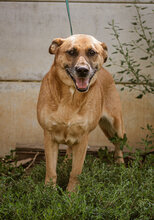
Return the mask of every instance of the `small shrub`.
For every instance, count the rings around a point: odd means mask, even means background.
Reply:
[[[116,43],[112,45],[115,50],[114,51],[109,59],[110,63],[106,66],[109,67],[114,65],[119,68],[119,71],[114,75],[115,79],[119,82],[115,77],[120,76],[120,83],[122,83],[124,87],[121,88],[122,91],[127,86],[130,90],[136,90],[140,92],[137,98],[142,98],[142,96],[148,93],[154,94],[154,82],[150,74],[148,73],[150,69],[152,73],[152,69],[154,66],[153,58],[154,56],[154,42],[153,37],[154,33],[149,25],[146,20],[146,16],[151,16],[151,21],[153,18],[153,14],[152,12],[147,15],[146,11],[147,7],[137,6],[139,5],[134,5],[136,11],[136,15],[134,16],[132,22],[131,21],[132,29],[128,31],[137,37],[129,42],[121,42],[120,32],[125,31],[113,20],[109,23],[109,27],[105,28],[111,30],[111,34]],[[118,53],[121,57],[117,62],[115,58]],[[136,54],[140,54],[140,58],[136,60]],[[128,82],[125,82],[125,77],[127,77]],[[125,6],[128,7],[133,7],[131,6]]]

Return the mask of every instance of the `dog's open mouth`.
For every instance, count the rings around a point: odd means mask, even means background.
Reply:
[[[89,83],[90,79],[88,78],[79,77],[75,77],[75,79],[74,79],[77,90],[79,90],[81,92],[87,91],[89,87]]]
[[[80,77],[73,74],[71,69],[67,66],[66,65],[65,69],[67,73],[72,79],[75,85],[77,90],[81,92],[84,92],[88,91],[91,79],[92,79],[96,71],[93,71],[93,74],[89,75],[86,77]]]

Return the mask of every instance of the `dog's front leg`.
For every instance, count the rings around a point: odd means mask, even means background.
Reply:
[[[55,187],[56,183],[57,176],[56,171],[57,160],[58,154],[58,143],[54,142],[51,137],[52,137],[50,132],[46,130],[44,132],[44,140],[45,150],[46,166],[46,173],[45,184],[46,184],[51,181],[52,181],[52,182]]]
[[[86,152],[88,144],[88,137],[87,135],[83,137],[82,137],[81,141],[77,144],[72,146],[72,157],[73,155],[72,162],[72,170],[70,174],[70,177],[69,182],[67,188],[67,190],[71,192],[71,191],[75,191],[75,188],[78,183],[78,175],[80,175],[82,171],[83,164],[85,159]]]

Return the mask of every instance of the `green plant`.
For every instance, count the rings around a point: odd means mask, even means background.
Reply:
[[[105,146],[105,149],[100,148],[98,151],[98,156],[100,159],[101,160],[105,162],[115,163],[114,162],[114,153],[113,152],[109,152],[108,148]]]
[[[0,159],[0,178],[5,180],[7,182],[18,179],[22,174],[23,174],[24,170],[22,166],[18,166],[20,167],[17,169],[16,164],[15,151],[13,150],[11,150],[10,154],[5,156],[4,158]]]
[[[152,165],[153,155],[148,155],[146,160],[141,167],[141,157],[137,154],[136,158],[127,168],[123,165],[119,166],[113,163],[109,163],[102,158],[102,151],[98,158],[91,156],[87,156],[82,174],[79,176],[80,184],[77,189],[77,192],[70,194],[61,188],[66,182],[64,175],[64,171],[67,176],[67,182],[69,176],[66,172],[71,168],[67,168],[67,163],[63,164],[64,157],[60,157],[57,170],[59,178],[59,184],[61,181],[61,187],[57,185],[57,189],[55,189],[51,186],[44,186],[45,170],[45,164],[43,161],[40,165],[35,165],[29,174],[23,174],[17,179],[12,178],[10,182],[3,181],[7,176],[0,180],[0,187],[1,191],[0,196],[0,219],[18,219],[26,220],[29,219],[43,219],[62,220],[66,219],[70,220],[81,219],[86,220],[105,219],[109,220],[115,219],[122,220],[139,219],[152,220],[154,212],[152,208],[153,198],[153,186],[152,182],[153,176]],[[68,162],[68,167],[70,167],[70,162]]]
[[[140,143],[143,147],[144,145],[144,148],[145,152],[150,150],[154,149],[154,143],[153,145],[154,137],[154,129],[152,125],[147,124],[147,127],[145,128],[141,127],[142,130],[146,131],[146,135],[145,138],[141,138],[141,141]]]
[[[59,156],[58,159],[57,172],[63,175],[63,178],[61,178],[61,175],[58,175],[57,178],[57,184],[64,190],[65,190],[68,184],[69,176],[71,171],[72,165],[72,159],[68,159],[66,155],[64,158]]]
[[[115,136],[111,138],[110,137],[110,141],[114,144],[118,144],[121,150],[123,150],[124,146],[129,147],[127,143],[127,137],[125,133],[123,137],[123,138],[118,137],[116,133]]]
[[[136,13],[132,22],[132,28],[129,32],[136,35],[136,39],[134,39],[129,42],[122,42],[120,37],[120,33],[124,30],[116,24],[113,19],[107,28],[108,29],[112,30],[113,39],[116,40],[117,44],[112,45],[115,50],[112,54],[112,58],[109,58],[110,63],[107,66],[115,65],[119,67],[118,75],[120,75],[120,81],[124,86],[129,88],[130,90],[134,89],[140,92],[137,98],[143,98],[141,97],[147,93],[154,94],[154,82],[150,74],[148,74],[148,70],[152,69],[154,66],[153,58],[154,56],[154,41],[153,39],[154,33],[148,25],[145,17],[147,14],[143,12],[148,8],[142,7],[135,5]],[[114,56],[119,53],[121,55],[121,59],[119,61],[115,61]],[[124,75],[127,75],[128,81],[127,83],[125,82]],[[136,53],[140,54],[139,61],[136,57]],[[149,14],[152,20],[153,13]],[[123,86],[120,90],[124,90]],[[132,7],[131,5],[126,7]],[[142,65],[141,63],[142,60]]]

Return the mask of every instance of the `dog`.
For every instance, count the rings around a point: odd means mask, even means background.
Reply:
[[[106,44],[99,41],[92,36],[88,35],[79,34],[77,35],[73,35],[65,39],[59,38],[53,40],[49,49],[49,53],[55,55],[54,62],[49,71],[45,76],[42,81],[37,107],[37,114],[39,123],[44,131],[44,141],[46,164],[46,173],[45,182],[46,184],[51,181],[55,186],[57,177],[56,168],[58,153],[58,148],[59,144],[66,144],[68,147],[67,152],[69,158],[72,153],[72,170],[70,174],[69,182],[67,188],[68,191],[75,191],[76,186],[78,183],[78,175],[81,174],[84,161],[88,144],[88,134],[99,124],[105,135],[110,139],[116,135],[122,139],[124,135],[124,131],[121,106],[119,95],[116,89],[114,81],[109,72],[102,67],[103,63],[107,61],[107,48]],[[118,143],[115,143],[115,158],[118,163],[124,163],[123,154]]]

